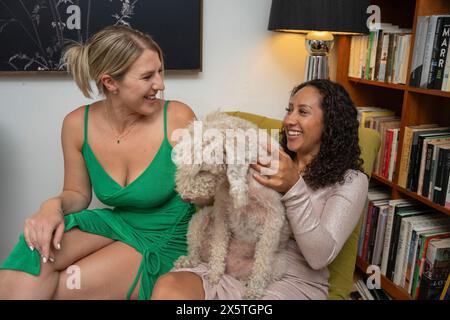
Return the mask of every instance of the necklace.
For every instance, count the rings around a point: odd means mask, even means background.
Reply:
[[[128,129],[121,134],[117,134],[115,130],[110,122],[109,117],[109,115],[107,111],[107,107],[105,104],[105,113],[108,124],[114,133],[116,137],[117,144],[120,144],[120,140],[126,137],[132,130],[137,123],[137,121],[140,119],[138,118],[132,122]]]

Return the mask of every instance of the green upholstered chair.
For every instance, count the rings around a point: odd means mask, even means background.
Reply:
[[[329,282],[330,284],[328,299],[332,300],[337,300],[348,299],[353,285],[353,276],[355,267],[359,235],[362,221],[362,216],[360,221],[344,245],[341,251],[332,263],[328,266],[330,274]],[[371,175],[372,170],[380,145],[380,137],[378,132],[372,129],[364,128],[359,128],[359,142],[361,150],[361,156],[364,161],[363,167],[366,174]],[[227,112],[227,114],[245,119],[251,121],[263,129],[281,129],[282,123],[280,120],[273,119],[249,113],[241,112]]]

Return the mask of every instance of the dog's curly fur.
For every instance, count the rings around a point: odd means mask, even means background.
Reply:
[[[187,157],[193,156],[184,154],[175,161],[177,167],[176,180],[177,190],[182,197],[203,208],[192,217],[187,237],[189,249],[188,256],[182,256],[175,262],[175,268],[195,267],[202,262],[207,263],[209,268],[208,281],[216,285],[225,272],[244,282],[245,288],[244,299],[256,299],[261,298],[268,283],[281,277],[285,269],[285,257],[282,249],[286,247],[289,232],[283,204],[279,193],[258,183],[252,175],[256,171],[249,167],[250,162],[254,163],[254,159],[246,159],[245,164],[208,164],[203,162],[196,164],[186,164]],[[257,126],[250,122],[236,117],[232,117],[215,111],[202,121],[202,130],[214,129],[216,134],[221,134],[225,142],[226,129],[258,130]],[[210,138],[205,137],[199,142],[203,148],[211,143]],[[188,141],[181,141],[174,149],[179,150],[187,147],[182,143],[192,143],[192,139]],[[188,128],[190,136],[194,139],[194,127],[192,123]],[[223,143],[224,160],[227,153],[227,145]],[[193,153],[199,145],[190,149]]]

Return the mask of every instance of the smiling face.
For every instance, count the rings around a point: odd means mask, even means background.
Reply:
[[[317,155],[320,149],[322,135],[324,127],[323,118],[323,111],[321,106],[322,98],[319,91],[314,86],[306,86],[293,95],[290,100],[286,115],[283,121],[283,125],[285,129],[288,149],[296,153],[298,157],[313,156]]]
[[[120,81],[117,81],[117,96],[122,100],[123,104],[136,111],[142,113],[150,110],[155,104],[159,102],[155,95],[160,91],[164,90],[164,84],[162,72],[162,64],[156,52],[149,49],[145,49],[136,61],[131,66]]]

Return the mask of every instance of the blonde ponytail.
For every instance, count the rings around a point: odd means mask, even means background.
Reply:
[[[92,94],[93,92],[90,83],[89,59],[88,50],[89,52],[88,44],[84,45],[80,44],[76,44],[68,48],[65,53],[63,58],[66,64],[67,71],[73,76],[76,83],[79,88],[82,92],[84,96],[88,98],[92,98]]]

